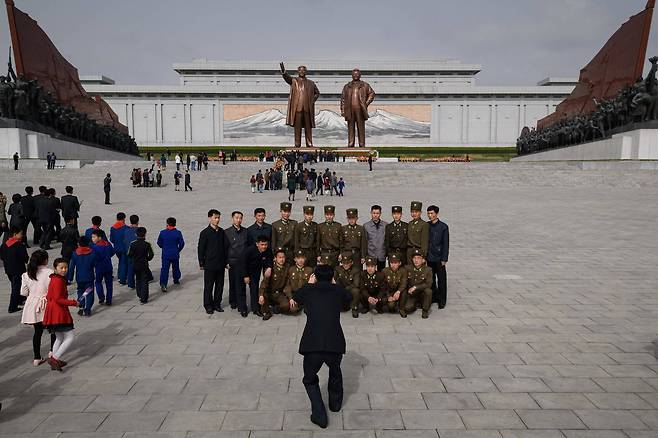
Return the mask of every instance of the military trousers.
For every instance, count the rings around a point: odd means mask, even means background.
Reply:
[[[407,314],[414,312],[419,304],[421,305],[423,311],[429,311],[431,305],[432,299],[432,288],[427,288],[425,289],[416,289],[412,294],[407,291],[403,291],[400,303],[400,310],[404,310]]]

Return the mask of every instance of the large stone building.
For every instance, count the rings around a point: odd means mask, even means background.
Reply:
[[[319,146],[346,145],[346,124],[340,116],[339,99],[343,85],[350,80],[351,69],[358,66],[361,70],[363,79],[371,84],[378,96],[370,108],[370,118],[367,123],[368,146],[512,146],[523,126],[534,126],[538,120],[553,112],[556,107],[572,90],[577,80],[568,78],[548,78],[533,86],[476,86],[475,77],[482,67],[449,60],[425,61],[306,61],[308,77],[316,82],[321,94],[316,106],[315,144]],[[278,61],[210,61],[205,59],[173,65],[179,76],[179,84],[170,86],[118,85],[105,76],[82,76],[82,82],[88,92],[102,96],[111,106],[141,146],[260,145],[291,145],[293,129],[284,125],[289,87],[280,76]],[[286,67],[291,74],[302,61],[286,60]]]

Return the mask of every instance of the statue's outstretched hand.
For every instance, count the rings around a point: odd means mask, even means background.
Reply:
[[[649,59],[649,61],[653,64],[654,64],[658,63],[658,56],[654,56]]]

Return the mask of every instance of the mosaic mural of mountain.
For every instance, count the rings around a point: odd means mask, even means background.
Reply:
[[[278,109],[268,109],[258,113],[230,121],[224,121],[224,138],[235,140],[285,144],[291,142],[292,128],[285,125],[286,115]],[[380,109],[371,112],[369,119],[366,123],[366,131],[368,139],[372,142],[392,144],[417,143],[425,143],[430,141],[430,123],[418,121]],[[314,138],[333,143],[341,143],[347,139],[347,126],[345,120],[336,112],[324,109],[316,113],[316,127],[313,132]]]

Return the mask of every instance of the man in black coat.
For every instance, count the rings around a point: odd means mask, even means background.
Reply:
[[[23,273],[26,272],[26,265],[29,259],[26,247],[22,240],[23,237],[21,228],[15,227],[11,229],[11,237],[4,243],[0,247],[0,258],[3,262],[5,272],[7,275],[10,283],[11,289],[8,312],[13,313],[20,310],[19,306],[25,299],[21,297],[20,292],[22,282],[21,278]]]
[[[62,196],[60,200],[61,208],[62,215],[65,222],[68,222],[69,219],[74,219],[74,223],[77,227],[77,220],[79,216],[80,204],[78,198],[73,194],[73,187],[69,186],[66,186],[66,195]]]
[[[343,392],[342,376],[340,364],[346,348],[344,336],[340,322],[340,314],[343,307],[351,302],[352,297],[351,293],[333,281],[333,268],[328,265],[318,265],[308,283],[292,295],[291,308],[302,305],[307,315],[307,322],[300,342],[299,353],[304,356],[303,366],[304,374],[302,381],[305,387],[311,403],[312,413],[310,418],[312,422],[323,428],[327,427],[328,422],[326,410],[322,398],[317,374],[323,363],[329,367],[328,387],[330,411],[337,412],[342,408]]]
[[[112,180],[111,178],[111,174],[107,172],[106,176],[103,181],[103,185],[105,197],[105,204],[108,205],[110,204],[111,182]]]
[[[40,241],[38,242],[41,249],[47,250],[51,249],[50,245],[52,238],[53,218],[56,211],[56,202],[52,193],[49,189],[45,189],[42,197],[37,197],[38,199],[36,203],[36,214],[38,222],[42,232]]]
[[[204,271],[204,307],[207,314],[213,314],[214,311],[223,312],[221,304],[224,286],[224,282],[225,270],[228,264],[228,255],[230,244],[225,232],[219,226],[221,214],[217,209],[210,209],[208,213],[209,226],[201,231],[198,242],[198,257],[200,269]]]
[[[21,205],[23,210],[23,214],[25,218],[23,229],[24,235],[24,240],[27,241],[27,229],[30,222],[33,226],[34,231],[33,236],[33,244],[39,243],[41,231],[38,225],[35,215],[35,198],[32,196],[33,192],[33,187],[28,185],[25,189],[26,194],[21,197]]]
[[[439,310],[445,308],[447,301],[447,279],[446,266],[448,262],[449,250],[449,228],[447,224],[439,220],[439,207],[435,205],[431,205],[427,209],[429,228],[429,238],[427,258],[427,265],[431,268],[433,273],[432,278],[433,302],[437,302]]]
[[[261,274],[268,278],[271,273],[271,269],[273,265],[273,254],[269,246],[268,236],[260,235],[255,238],[255,243],[250,244],[244,252],[242,264],[245,268],[244,280],[245,284],[249,285],[250,293],[250,304],[251,310],[256,316],[263,317],[258,301],[259,299],[259,290]]]

